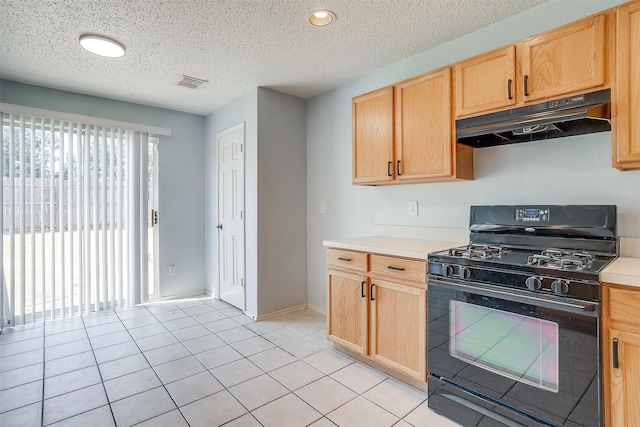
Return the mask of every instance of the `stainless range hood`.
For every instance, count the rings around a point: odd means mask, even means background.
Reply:
[[[547,139],[598,132],[611,131],[610,116],[610,89],[598,91],[494,113],[479,116],[456,120],[456,134],[457,142],[477,148]]]

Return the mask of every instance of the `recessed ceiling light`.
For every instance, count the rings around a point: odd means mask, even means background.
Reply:
[[[120,43],[110,38],[94,34],[84,34],[79,37],[79,44],[85,49],[90,52],[100,56],[113,58],[122,57],[125,53],[125,47]]]
[[[322,9],[324,10],[317,10],[312,13],[309,18],[309,22],[315,26],[325,26],[330,24],[336,19],[336,15],[331,11]]]

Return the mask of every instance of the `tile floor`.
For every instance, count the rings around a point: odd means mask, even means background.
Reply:
[[[310,309],[298,309],[257,323],[229,304],[209,298],[158,303],[127,309],[106,311],[82,317],[4,329],[0,337],[0,425],[4,427],[19,426],[219,426],[268,426],[286,427],[309,426],[427,426],[452,427],[457,425],[428,410],[425,394],[378,372],[333,349],[331,343],[325,339],[325,316]]]

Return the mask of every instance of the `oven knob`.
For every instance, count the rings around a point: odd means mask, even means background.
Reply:
[[[540,279],[532,276],[533,277],[528,277],[525,282],[526,285],[529,290],[533,291],[540,290],[542,285],[542,283]]]
[[[568,284],[566,281],[560,280],[554,280],[551,285],[551,289],[555,294],[559,295],[563,295],[567,293],[568,291]]]
[[[454,267],[448,264],[442,264],[442,272],[445,277],[449,277],[453,276],[454,272]]]
[[[460,267],[459,270],[458,275],[460,279],[469,279],[471,275],[471,271],[469,268],[465,267]]]

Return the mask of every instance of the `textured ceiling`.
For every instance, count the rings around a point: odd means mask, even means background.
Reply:
[[[206,115],[259,85],[304,98],[310,98],[372,71],[521,12],[547,0],[23,0],[0,0],[0,77],[8,80]],[[123,43],[127,49],[126,56],[118,59],[101,58],[84,51],[77,42],[79,35],[86,32],[108,35]],[[318,8],[328,8],[336,13],[338,19],[328,27],[313,27],[307,22],[310,12]],[[175,86],[182,74],[208,80],[207,84],[196,90]]]

